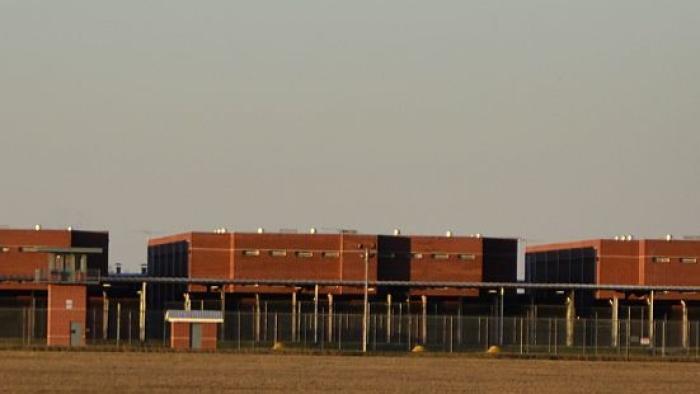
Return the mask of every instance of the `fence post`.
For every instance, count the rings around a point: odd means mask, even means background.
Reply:
[[[554,354],[557,355],[558,353],[558,321],[555,317],[554,322]]]
[[[109,298],[108,300],[106,291],[103,291],[103,313],[102,322],[103,340],[107,341],[108,337],[108,330],[109,310]]]
[[[583,319],[583,343],[582,341],[583,352],[584,356],[586,354],[586,350],[587,334],[587,323],[586,319]]]
[[[407,314],[407,339],[408,351],[410,352],[412,348],[411,346],[412,338],[411,339],[412,333],[411,334],[412,328],[412,318],[410,314],[411,313]]]
[[[520,321],[520,353],[522,356],[523,352],[523,319],[521,316]]]
[[[662,357],[665,357],[666,345],[666,331],[667,321],[665,320],[663,320],[662,325]]]
[[[477,343],[480,344],[481,344],[481,317],[478,317],[477,320],[477,338],[478,336]]]
[[[551,341],[552,337],[552,320],[550,317],[548,320],[548,353],[551,353],[551,349],[552,345]]]
[[[146,282],[142,282],[141,289],[139,296],[139,340],[141,343],[145,342],[146,334],[146,308],[147,286]]]
[[[117,328],[116,337],[117,346],[118,348],[120,344],[121,320],[121,304],[119,301],[117,304],[117,317],[116,330]]]
[[[684,300],[681,300],[682,312],[682,322],[681,326],[682,332],[682,346],[687,352],[689,348],[689,334],[688,315],[688,311],[686,303]]]
[[[427,296],[423,295],[421,297],[422,311],[421,328],[421,334],[422,344],[425,345],[427,344],[428,335],[427,312]]]
[[[338,329],[338,350],[341,351],[342,351],[342,327],[343,329],[342,319],[343,315],[341,314],[339,314],[339,318],[337,323]]]
[[[597,355],[598,353],[598,328],[599,323],[598,318],[598,312],[595,312],[594,323],[594,354]]]
[[[654,291],[652,290],[649,294],[648,302],[649,314],[649,340],[651,348],[655,348],[655,335],[654,328],[655,330],[654,307]]]
[[[450,331],[449,352],[452,353],[453,351],[453,317],[451,314],[449,320],[450,327]]]
[[[328,331],[327,339],[328,343],[332,343],[333,339],[333,295],[330,293],[327,294],[328,306],[328,312],[327,321],[328,319],[327,328],[327,333]]]
[[[292,342],[296,342],[297,309],[297,294],[296,290],[292,290],[292,305],[291,310],[292,308],[291,323],[291,332]]]
[[[457,331],[457,341],[458,345],[461,345],[462,341],[462,316],[463,302],[463,298],[459,296],[459,303],[457,324],[458,324]]]
[[[695,326],[695,355],[697,359],[700,354],[700,351],[699,353],[700,347],[700,321],[696,321]]]
[[[261,316],[260,309],[260,297],[258,293],[255,294],[254,318],[254,322],[253,326],[254,332],[254,341],[252,342],[258,342],[260,339],[260,314]]]
[[[237,335],[238,349],[240,352],[241,348],[241,317],[240,304],[237,309]]]
[[[386,343],[390,343],[391,342],[392,316],[392,296],[389,292],[387,295],[387,305],[386,326]]]
[[[628,306],[628,314],[626,332],[626,356],[627,360],[629,360],[630,352],[630,344],[631,324],[631,308],[632,307]]]
[[[319,294],[319,286],[315,284],[314,291],[314,320],[313,324],[314,326],[314,343],[318,343],[318,306],[319,298],[318,300]]]
[[[376,351],[377,337],[378,316],[379,315],[373,314],[375,315],[372,315],[373,338],[373,350]]]

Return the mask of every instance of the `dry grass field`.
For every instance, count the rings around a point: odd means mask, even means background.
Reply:
[[[649,392],[700,392],[700,381],[697,376],[700,365],[691,363],[549,361],[539,360],[486,359],[449,356],[417,356],[413,355],[392,357],[376,356],[363,357],[303,355],[150,353],[50,352],[4,351],[0,353],[0,392],[137,392],[219,392],[224,391],[269,392],[529,392],[537,393],[584,392],[644,393]]]

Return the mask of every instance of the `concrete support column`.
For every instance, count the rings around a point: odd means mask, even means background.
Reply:
[[[423,295],[421,296],[422,312],[422,320],[421,322],[422,326],[421,328],[422,344],[427,344],[428,334],[427,310],[428,309],[427,302],[427,296]]]
[[[109,324],[108,326],[109,318],[109,299],[108,299],[106,291],[102,291],[103,297],[103,313],[102,322],[103,340],[107,340],[108,338],[108,330]]]
[[[689,346],[689,333],[688,312],[687,303],[683,300],[681,300],[682,312],[682,323],[681,327],[682,333],[681,332],[682,343],[682,347],[686,350]]]
[[[386,333],[387,343],[391,343],[392,327],[392,318],[391,320],[392,312],[392,298],[391,294],[387,294],[387,302],[386,323]]]
[[[333,339],[333,295],[330,293],[327,294],[328,304],[327,329],[327,340],[330,344],[331,343]]]
[[[140,294],[139,313],[139,339],[141,343],[145,342],[146,336],[146,296],[147,286],[146,282],[142,282]]]
[[[190,294],[188,293],[184,293],[183,298],[184,296],[184,310],[189,311],[191,310],[191,303]]]
[[[649,342],[651,347],[654,347],[654,330],[655,326],[654,315],[654,291],[652,290],[649,295],[648,302],[648,306],[649,310],[648,315],[648,326]]]
[[[255,304],[254,321],[255,337],[255,341],[258,342],[260,341],[261,323],[260,296],[257,292],[255,295]]]
[[[319,291],[319,286],[315,284],[314,293],[314,319],[313,323],[314,331],[314,343],[318,342],[318,313]]]
[[[295,342],[297,337],[297,294],[296,290],[292,292],[292,314],[291,318],[292,320],[291,326],[291,330],[292,342]]]
[[[619,346],[619,300],[617,296],[615,296],[610,300],[611,310],[611,346],[615,348]]]
[[[575,326],[575,319],[576,315],[575,306],[575,292],[572,290],[566,300],[566,346],[570,347],[574,346]]]

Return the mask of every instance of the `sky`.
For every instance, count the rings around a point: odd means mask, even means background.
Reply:
[[[370,233],[391,233],[397,226],[404,233],[440,234],[449,229],[454,233],[523,238],[532,243],[633,234],[638,237],[700,235],[700,2],[695,0],[479,1],[346,0],[248,1],[66,1],[0,0],[0,226],[110,230],[110,259],[134,270],[145,261],[147,238],[187,231],[278,229],[354,229]]]

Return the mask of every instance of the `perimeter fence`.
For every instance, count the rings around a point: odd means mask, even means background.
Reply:
[[[648,357],[700,359],[700,321],[657,320],[652,323],[647,319],[557,318],[480,315],[401,313],[369,313],[365,322],[361,312],[332,312],[328,310],[295,313],[266,311],[260,313],[240,310],[226,312],[218,330],[218,350],[223,351],[268,351],[274,348],[292,351],[362,352],[364,341],[367,352],[407,352],[421,350],[432,352],[460,353],[495,351],[512,354],[561,356],[572,355],[626,358]],[[137,308],[126,308],[104,314],[98,309],[88,310],[86,317],[86,346],[167,349],[169,345],[170,327],[163,319],[164,311],[148,311],[146,320],[151,334],[140,342],[139,312]],[[0,308],[0,344],[6,347],[41,347],[46,345],[47,328],[46,309],[18,308]],[[363,342],[363,325],[367,329]]]

